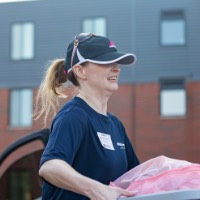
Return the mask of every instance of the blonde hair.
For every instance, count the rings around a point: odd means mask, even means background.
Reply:
[[[44,121],[43,119],[44,126],[46,126],[48,117],[50,113],[53,113],[53,116],[57,115],[56,114],[56,107],[60,105],[59,99],[61,98],[65,98],[69,97],[64,93],[65,84],[63,83],[66,83],[68,79],[76,86],[79,86],[78,82],[75,77],[72,71],[68,74],[65,73],[64,68],[64,59],[56,59],[52,61],[51,61],[44,75],[43,81],[42,81],[36,97],[35,111],[34,112],[35,119],[37,119],[44,115]]]

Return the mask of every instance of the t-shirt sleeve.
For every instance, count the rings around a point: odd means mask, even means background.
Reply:
[[[40,166],[45,162],[48,160],[55,159],[59,159],[63,160],[69,164],[72,165],[74,158],[87,130],[86,129],[87,125],[86,127],[87,122],[86,121],[83,113],[78,111],[79,112],[68,112],[63,114],[58,117],[55,118],[52,124],[49,140],[46,147],[44,151],[40,162]]]

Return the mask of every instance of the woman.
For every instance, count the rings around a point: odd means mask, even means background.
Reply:
[[[94,35],[90,33],[81,33],[75,37],[74,41],[68,47],[66,59],[53,61],[47,72],[38,94],[38,99],[41,99],[42,105],[42,109],[38,116],[44,115],[46,120],[51,110],[55,110],[55,104],[58,100],[57,97],[62,97],[66,95],[62,93],[62,86],[68,80],[79,88],[78,95],[65,104],[57,114],[52,122],[50,138],[42,156],[39,175],[44,178],[42,199],[69,200],[84,200],[88,199],[95,200],[115,200],[120,196],[134,196],[137,191],[129,191],[109,186],[110,181],[113,181],[124,173],[139,164],[139,162],[132,148],[122,123],[114,116],[107,112],[107,102],[112,93],[118,89],[118,79],[120,71],[118,64],[128,65],[134,63],[136,58],[133,54],[128,54],[117,51],[116,47],[112,41],[104,37]]]

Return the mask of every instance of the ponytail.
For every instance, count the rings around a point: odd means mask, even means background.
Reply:
[[[67,95],[63,93],[65,86],[64,88],[64,83],[66,83],[68,79],[76,86],[79,86],[78,82],[75,77],[73,73],[67,74],[65,73],[64,66],[64,59],[56,59],[52,61],[51,61],[49,66],[45,73],[44,79],[43,80],[40,86],[36,99],[35,111],[34,112],[35,119],[36,119],[40,118],[44,113],[44,126],[46,126],[48,117],[50,113],[54,113],[53,114],[54,117],[56,113],[56,107],[59,106],[59,98],[67,98]]]

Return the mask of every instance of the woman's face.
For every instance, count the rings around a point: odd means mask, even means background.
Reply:
[[[84,67],[87,83],[93,88],[101,92],[113,92],[117,90],[118,88],[118,80],[120,72],[120,68],[119,67],[116,63],[104,65],[91,63],[88,62]]]

